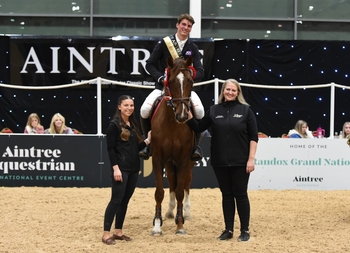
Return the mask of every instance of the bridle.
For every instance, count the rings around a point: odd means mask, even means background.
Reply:
[[[179,101],[180,103],[179,102],[180,106],[182,104],[186,106],[189,111],[191,107],[191,97],[185,97],[177,98],[173,98],[170,88],[169,84],[168,82],[165,86],[165,88],[167,91],[168,95],[164,95],[163,98],[164,99],[166,100],[167,104],[167,106],[170,106],[173,110],[175,114],[176,110],[176,107],[174,103],[175,101]],[[191,70],[188,68],[179,68],[180,72],[183,71],[189,71],[191,74]]]

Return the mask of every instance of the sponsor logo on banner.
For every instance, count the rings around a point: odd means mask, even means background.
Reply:
[[[250,179],[250,189],[301,189],[305,190],[310,189],[349,189],[348,178],[350,166],[349,149],[347,145],[343,140],[337,139],[329,139],[325,138],[321,139],[293,139],[269,138],[259,140],[255,162],[256,168]]]
[[[343,158],[335,159],[328,158],[306,159],[291,158],[290,160],[284,159],[279,159],[275,157],[271,159],[255,159],[255,164],[258,165],[268,165],[275,166],[273,165],[284,166],[288,166],[292,165],[297,166],[349,166],[350,164],[350,160],[347,160]]]
[[[14,147],[8,146],[3,150],[1,152],[0,171],[3,171],[0,175],[0,180],[76,180],[80,181],[84,180],[84,176],[78,176],[74,175],[70,176],[67,173],[75,172],[75,163],[71,161],[62,161],[62,149],[41,149],[34,146],[27,148],[22,148],[16,144]],[[49,172],[44,174],[38,174],[38,172]],[[51,171],[53,175],[50,175]],[[59,174],[61,171],[62,175]]]
[[[150,56],[156,42],[148,38],[144,40],[140,39],[136,40],[126,38],[122,40],[111,41],[110,39],[64,39],[47,38],[37,39],[17,39],[10,40],[10,58],[11,66],[10,70],[11,80],[12,84],[27,85],[57,85],[53,78],[57,77],[61,83],[77,83],[90,80],[96,77],[111,79],[114,81],[123,82],[129,85],[146,86],[154,86],[155,83],[146,68],[146,63]],[[204,69],[210,69],[213,55],[213,50],[214,44],[212,39],[199,39],[196,43],[203,58]],[[44,84],[39,82],[34,76],[46,77]],[[102,84],[108,85],[113,83],[102,79]],[[210,74],[207,70],[204,78],[209,78]],[[94,84],[97,82],[93,81],[89,84]]]
[[[151,175],[153,170],[152,165],[152,158],[151,156],[149,160],[144,160],[143,174],[142,175],[143,177],[147,177]],[[211,167],[209,163],[209,161],[210,157],[203,157],[201,161],[197,161],[194,167]],[[163,176],[164,178],[168,177],[166,175],[165,167],[163,170]]]

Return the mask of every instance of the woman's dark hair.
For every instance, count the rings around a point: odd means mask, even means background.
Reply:
[[[117,109],[113,118],[118,120],[122,131],[120,137],[121,135],[121,139],[125,141],[129,139],[130,133],[128,126],[121,116],[121,113],[118,107],[124,100],[129,99],[134,100],[134,98],[128,95],[121,95],[118,99]],[[134,113],[132,113],[129,117],[129,119],[130,125],[134,127],[136,133],[139,140],[140,141],[142,141],[142,136],[139,130],[139,126],[137,121],[135,118]]]

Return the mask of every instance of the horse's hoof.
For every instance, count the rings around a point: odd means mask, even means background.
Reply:
[[[186,231],[183,229],[179,230],[177,230],[176,233],[177,234],[183,235],[186,234]]]
[[[162,236],[162,231],[158,232],[156,231],[152,231],[151,236]]]
[[[190,216],[184,215],[184,220],[192,220],[192,217]]]
[[[171,212],[167,213],[166,213],[165,217],[169,219],[170,219],[174,218],[174,214]]]

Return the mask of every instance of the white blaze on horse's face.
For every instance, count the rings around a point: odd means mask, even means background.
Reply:
[[[181,96],[184,97],[184,93],[183,95],[184,90],[183,89],[184,75],[181,71],[177,76],[178,81],[179,79],[181,91]]]
[[[178,81],[179,79],[181,94],[182,99],[184,96],[184,81],[185,77],[183,73],[181,71],[177,76]],[[181,108],[182,106],[180,118],[187,118],[187,114],[185,110],[186,109],[184,104],[182,102],[181,104]]]

